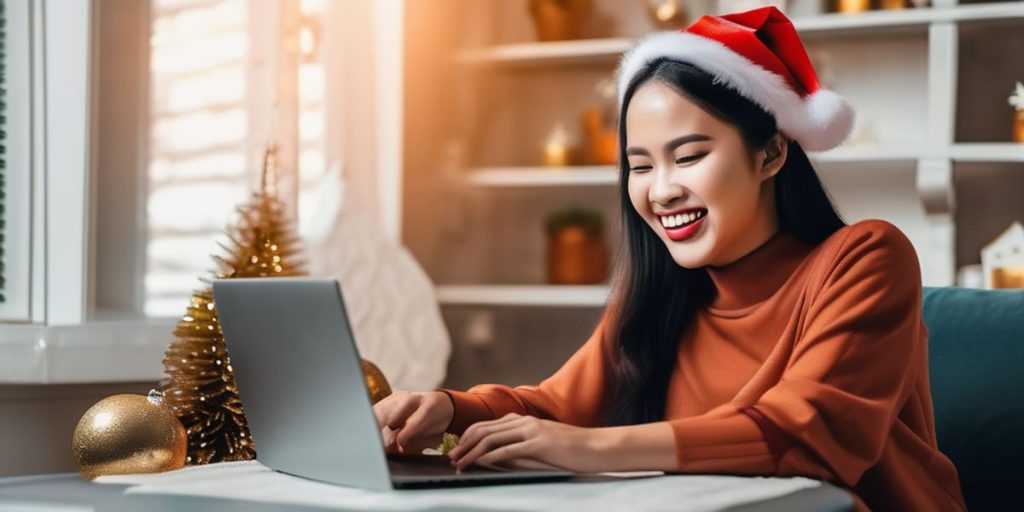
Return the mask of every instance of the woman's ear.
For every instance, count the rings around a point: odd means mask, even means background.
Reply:
[[[763,159],[761,163],[761,175],[765,180],[777,174],[781,169],[785,163],[788,153],[788,140],[783,136],[781,132],[777,132],[770,140],[761,152]]]

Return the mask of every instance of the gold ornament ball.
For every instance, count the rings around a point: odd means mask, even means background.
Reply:
[[[362,359],[362,370],[366,380],[366,384],[370,394],[371,399],[371,403],[375,404],[392,393],[389,383],[378,367],[368,360]]]
[[[87,481],[102,475],[160,472],[180,468],[184,465],[187,448],[186,432],[182,424],[161,401],[158,394],[151,393],[150,397],[132,394],[120,394],[106,397],[89,408],[80,420],[75,430],[72,445],[73,455],[80,473]]]

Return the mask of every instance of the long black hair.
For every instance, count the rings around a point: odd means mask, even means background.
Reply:
[[[668,59],[658,59],[650,63],[631,80],[625,92],[618,123],[620,220],[625,237],[609,303],[611,314],[604,334],[612,338],[611,370],[614,384],[604,419],[606,426],[637,424],[663,420],[668,383],[677,357],[678,344],[695,311],[709,304],[716,291],[705,268],[689,269],[678,265],[672,258],[666,246],[633,207],[628,192],[629,166],[625,151],[627,145],[625,119],[630,100],[639,86],[653,79],[660,80],[712,115],[737,127],[749,151],[763,149],[778,131],[775,119],[763,109],[702,70],[690,64]],[[791,232],[801,241],[816,245],[845,225],[837,212],[807,156],[795,141],[789,141],[786,161],[775,177],[774,193],[779,229]]]

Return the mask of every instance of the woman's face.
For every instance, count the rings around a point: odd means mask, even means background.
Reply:
[[[713,116],[660,80],[650,80],[638,88],[629,103],[625,121],[628,165],[628,191],[633,207],[667,246],[674,260],[682,267],[722,266],[732,262],[753,250],[775,233],[777,228],[772,178],[785,162],[786,142],[778,133],[765,149],[753,153],[745,146],[738,128]]]

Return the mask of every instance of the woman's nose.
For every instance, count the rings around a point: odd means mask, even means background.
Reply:
[[[666,206],[684,194],[684,188],[679,184],[674,182],[672,178],[672,173],[661,169],[653,169],[654,177],[649,194],[650,200],[660,204]]]

